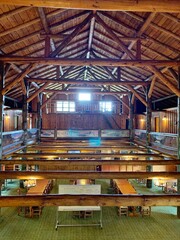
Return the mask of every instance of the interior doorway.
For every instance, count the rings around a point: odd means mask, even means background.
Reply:
[[[155,117],[155,132],[160,132],[160,118],[159,117]]]

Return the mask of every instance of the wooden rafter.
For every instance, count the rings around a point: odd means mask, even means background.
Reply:
[[[45,88],[49,85],[49,83],[45,83],[42,87],[40,87],[37,91],[33,93],[34,94],[30,96],[27,100],[28,103],[32,101],[35,97],[37,97],[39,93],[44,92],[42,91],[46,89]]]
[[[0,21],[1,21],[5,18],[11,17],[15,15],[30,9],[33,8],[28,6],[26,7],[20,7],[7,12],[0,15]]]
[[[169,68],[168,69],[168,70],[171,75],[175,80],[177,83],[178,81],[178,74],[173,70],[175,69]]]
[[[38,18],[34,19],[30,21],[24,23],[20,25],[18,25],[14,27],[4,31],[0,32],[0,37],[2,37],[8,34],[11,34],[13,32],[26,28],[32,25],[36,24],[40,22],[40,20],[41,19]]]
[[[148,94],[148,98],[151,98],[154,87],[156,79],[156,77],[154,77],[151,82],[151,83]]]
[[[154,71],[154,73],[166,86],[170,88],[173,93],[175,93],[179,98],[180,96],[180,90],[174,85],[170,82],[166,76],[164,76],[164,74],[154,66],[150,66],[152,67],[148,67],[150,68],[153,73]]]
[[[95,21],[95,17],[92,17],[91,19],[89,32],[88,41],[88,47],[86,57],[86,59],[89,59],[90,58],[90,54],[92,46],[93,37],[94,33]],[[86,79],[87,75],[87,66],[84,72],[84,79]]]
[[[77,35],[78,35],[78,34],[83,28],[84,27],[89,23],[93,16],[93,13],[92,13],[90,14],[89,14],[87,18],[85,18],[83,22],[77,26],[73,32],[62,41],[62,42],[50,56],[53,57],[54,57],[59,54],[59,53],[64,47],[68,45],[71,40]]]
[[[49,33],[51,33],[50,29],[48,25],[48,21],[47,20],[46,15],[43,8],[39,7],[38,10],[41,21],[44,29],[46,33],[45,42],[45,57],[48,57],[50,54],[50,46],[53,52],[54,50],[55,52],[56,47],[54,41],[50,36],[51,34]],[[63,75],[63,71],[61,66],[57,66],[57,75],[59,71],[60,73],[61,71],[61,75]]]
[[[17,76],[19,77],[17,77],[9,84],[2,90],[2,94],[4,95],[10,90],[18,83],[22,81],[29,72],[34,68],[36,64],[32,64],[30,65],[21,73],[19,73],[21,74]]]
[[[114,40],[115,41],[118,43],[121,48],[131,59],[135,59],[135,57],[124,44],[117,36],[116,33],[115,35],[108,25],[99,17],[100,16],[96,14],[95,17],[98,23],[103,26],[103,27]]]
[[[137,90],[132,89],[134,88],[129,85],[127,85],[127,88],[140,100],[147,108],[147,104],[146,101],[135,91]]]

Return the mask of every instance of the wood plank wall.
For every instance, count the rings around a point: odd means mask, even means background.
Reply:
[[[49,114],[43,113],[43,117],[42,128],[45,129],[55,129],[55,128],[60,130],[73,129],[89,129],[93,130],[100,129],[110,129],[112,128],[109,123],[108,125],[108,120],[106,119],[105,114],[88,114],[84,113],[80,114],[79,113],[69,114],[68,113],[64,114],[63,113],[59,114]],[[127,116],[125,115],[113,115],[114,120],[115,120],[120,127],[120,129],[126,129],[126,122]]]

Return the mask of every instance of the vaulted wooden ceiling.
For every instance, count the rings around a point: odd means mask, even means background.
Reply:
[[[63,8],[56,8],[42,7],[41,1],[32,2],[36,6],[0,5],[0,61],[5,62],[5,85],[2,92],[6,96],[22,102],[22,93],[25,93],[24,78],[29,84],[29,103],[40,92],[47,92],[51,96],[57,93],[66,91],[70,94],[74,86],[82,87],[87,86],[99,87],[98,91],[111,93],[118,98],[122,95],[132,92],[136,98],[145,103],[146,95],[146,90],[149,86],[149,94],[155,102],[155,100],[172,96],[180,96],[180,91],[178,87],[180,36],[180,3],[178,1],[172,1],[172,5],[176,2],[177,9],[169,8],[173,12],[165,12],[165,8],[161,7],[161,12],[153,12],[137,11],[107,11],[90,8],[80,7],[83,9],[68,9],[64,2]],[[21,1],[14,0],[14,4]],[[27,1],[27,5],[32,1]],[[43,1],[46,6],[47,1]]]

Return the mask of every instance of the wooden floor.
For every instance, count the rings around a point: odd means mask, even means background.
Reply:
[[[0,227],[0,239],[7,240],[60,240],[58,239],[67,240],[90,240],[94,239],[99,240],[141,240],[179,240],[180,232],[180,219],[177,219],[176,214],[176,207],[152,207],[152,213],[150,217],[146,216],[147,217],[125,217],[127,216],[118,217],[116,207],[103,207],[103,227],[102,231],[99,227],[70,227],[58,228],[57,232],[55,229],[56,207],[44,207],[41,217],[27,218],[23,216],[18,216],[17,212],[17,208],[1,208]],[[144,185],[135,183],[134,182],[137,192],[146,193],[152,193],[152,191],[156,191],[156,193],[162,193],[159,188],[147,189]],[[107,193],[109,186],[108,180],[97,180],[102,186],[103,193]],[[9,191],[3,191],[3,195],[10,193],[16,194],[16,189],[11,190],[13,183],[9,183],[8,186]],[[57,185],[53,190],[54,194],[57,190]],[[70,219],[73,221],[79,221],[78,219]],[[80,221],[89,221],[85,219]]]

